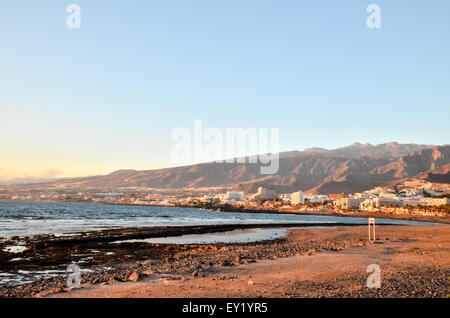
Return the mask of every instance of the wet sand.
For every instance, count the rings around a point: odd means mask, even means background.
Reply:
[[[102,285],[84,284],[80,290],[53,290],[34,295],[40,297],[114,297],[252,297],[450,297],[450,226],[377,226],[377,244],[367,244],[367,227],[339,227],[332,229],[291,229],[286,240],[260,244],[248,244],[241,246],[207,246],[178,253],[171,259],[166,259],[163,263],[139,263],[141,270],[137,269],[134,281],[123,282],[111,281]],[[366,288],[367,268],[369,264],[378,264],[381,268],[381,288],[377,289]],[[223,259],[224,263],[214,264],[215,259]]]

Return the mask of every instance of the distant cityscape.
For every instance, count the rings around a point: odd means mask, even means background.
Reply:
[[[377,187],[367,191],[350,194],[339,193],[326,195],[305,193],[300,190],[292,193],[278,194],[268,187],[259,187],[257,193],[246,194],[241,191],[227,191],[219,188],[205,189],[182,189],[172,190],[129,187],[113,191],[98,191],[94,190],[78,191],[67,189],[36,189],[22,190],[17,193],[8,188],[0,188],[0,200],[41,201],[57,201],[84,202],[112,204],[170,206],[206,208],[215,211],[226,211],[227,207],[231,209],[272,211],[286,213],[323,213],[376,212],[396,214],[412,214],[442,216],[447,216],[450,211],[450,184],[434,183],[423,180],[408,180],[391,187]]]

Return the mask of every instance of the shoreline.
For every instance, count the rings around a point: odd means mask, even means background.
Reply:
[[[89,261],[83,260],[92,256],[99,256],[94,253],[89,254],[88,251],[92,249],[96,251],[101,250],[104,254],[117,253],[122,247],[118,245],[110,245],[120,241],[128,247],[140,248],[166,246],[185,248],[185,246],[216,245],[236,245],[255,244],[274,241],[270,239],[247,242],[219,243],[205,244],[201,243],[191,244],[165,244],[132,242],[128,243],[125,241],[142,240],[156,238],[179,237],[186,235],[199,235],[215,233],[224,233],[238,230],[263,229],[320,228],[353,227],[368,226],[364,224],[328,222],[330,223],[260,223],[238,224],[206,225],[174,226],[134,227],[121,227],[121,228],[63,234],[45,234],[29,236],[16,236],[5,238],[0,238],[0,269],[5,270],[29,270],[35,267],[37,261],[41,267],[51,267],[58,263],[83,261],[90,266],[96,266],[114,262],[118,255]],[[16,252],[6,252],[7,247],[22,246],[24,251]],[[423,226],[425,225],[391,224],[377,224],[377,226]],[[65,257],[68,252],[74,252],[70,258]],[[120,252],[127,253],[126,249]]]
[[[35,295],[37,297],[109,297],[204,298],[208,297],[241,298],[341,297],[360,298],[385,297],[429,297],[448,298],[450,291],[450,265],[448,261],[450,250],[450,226],[437,227],[433,226],[416,227],[412,226],[388,226],[379,228],[377,244],[367,244],[366,227],[341,227],[333,230],[308,228],[304,229],[291,229],[286,239],[282,241],[267,242],[263,245],[223,246],[212,246],[182,252],[171,259],[166,259],[162,262],[138,263],[129,278],[122,280],[114,278],[99,284],[84,283],[81,289],[70,290],[64,289],[54,289]],[[382,284],[380,289],[370,289],[366,287],[367,266],[374,263],[379,264],[381,269]],[[221,259],[223,263],[216,263],[216,259]]]
[[[254,263],[304,255],[312,255],[319,251],[340,251],[355,246],[367,246],[367,225],[355,224],[317,224],[261,224],[249,224],[210,226],[133,228],[115,229],[84,233],[66,237],[57,237],[46,235],[27,239],[27,250],[19,254],[14,254],[15,258],[20,255],[21,260],[10,262],[12,255],[5,259],[5,252],[0,253],[1,268],[11,271],[41,271],[58,270],[60,274],[53,278],[20,285],[11,285],[0,287],[0,297],[36,297],[48,294],[67,292],[65,270],[68,264],[75,262],[84,270],[91,271],[83,275],[82,283],[84,287],[91,286],[106,285],[117,282],[138,281],[147,277],[161,277],[168,275],[182,280],[188,277],[201,277],[219,272],[224,269]],[[127,242],[119,244],[109,244],[115,241],[120,240],[208,233],[240,229],[263,228],[278,228],[288,228],[289,233],[286,238],[245,243],[181,244],[158,244],[138,242]],[[440,233],[444,227],[449,233],[450,227],[446,225],[377,225],[377,233],[382,243],[397,238],[399,232],[424,228],[431,228]],[[293,233],[322,233],[317,240],[309,237],[292,242],[291,237]],[[339,235],[335,237],[329,237],[330,233],[337,233],[348,230],[353,235]]]

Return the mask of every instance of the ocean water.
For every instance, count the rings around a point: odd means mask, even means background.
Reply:
[[[92,203],[48,202],[0,201],[0,237],[21,236],[44,234],[63,234],[121,227],[178,226],[197,225],[236,224],[260,224],[293,223],[303,224],[312,223],[320,223],[326,225],[330,223],[367,224],[367,218],[334,217],[329,216],[243,213],[214,212],[198,209],[186,208],[143,206],[111,205]],[[382,219],[377,219],[377,224],[398,224],[421,225],[426,223],[419,222]]]

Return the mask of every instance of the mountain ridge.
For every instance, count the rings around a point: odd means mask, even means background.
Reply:
[[[57,185],[58,183],[80,188],[100,188],[111,189],[127,187],[140,187],[166,189],[224,187],[249,193],[255,192],[259,186],[269,187],[280,193],[301,190],[306,192],[326,194],[333,193],[348,193],[366,190],[378,186],[386,186],[406,178],[418,178],[438,180],[450,184],[450,146],[441,146],[389,143],[377,145],[355,143],[349,146],[331,150],[320,148],[320,153],[313,152],[309,149],[280,153],[280,167],[278,173],[271,175],[260,175],[260,164],[240,163],[204,163],[186,166],[153,170],[119,170],[103,176],[67,179],[50,182],[48,186]]]

